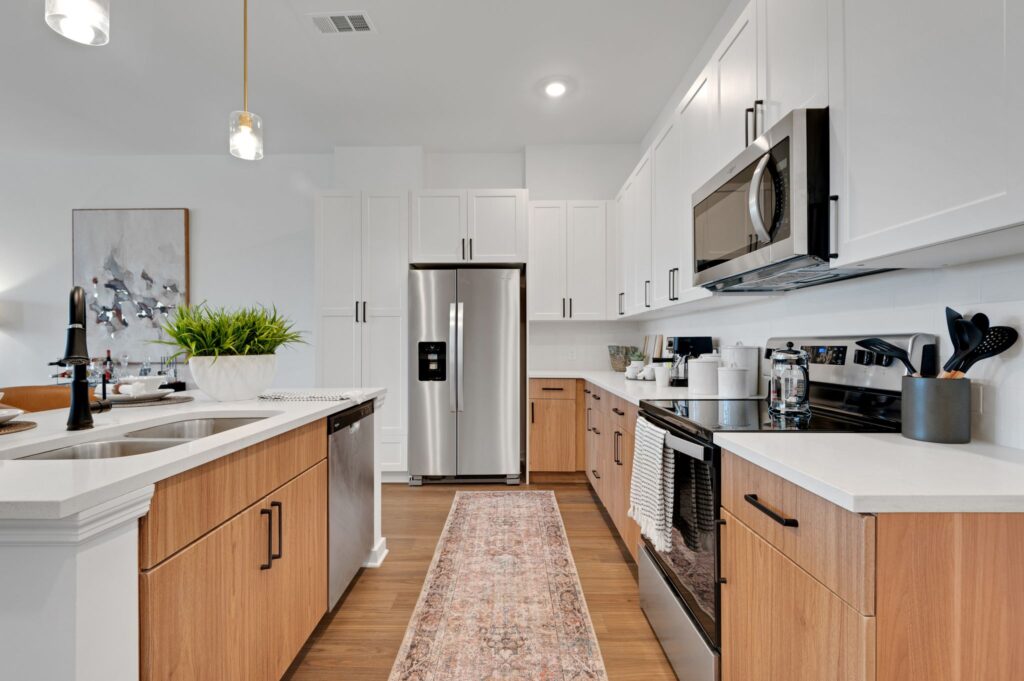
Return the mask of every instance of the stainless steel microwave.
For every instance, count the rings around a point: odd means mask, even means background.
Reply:
[[[764,292],[789,290],[868,274],[873,270],[832,268],[829,261],[838,237],[833,232],[829,186],[828,109],[795,109],[757,139],[693,195],[694,259],[694,283],[717,292]]]

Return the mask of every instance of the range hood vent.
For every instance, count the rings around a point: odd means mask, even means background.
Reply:
[[[318,31],[322,34],[368,33],[375,31],[368,17],[365,12],[334,12],[336,13],[309,15],[311,20]]]

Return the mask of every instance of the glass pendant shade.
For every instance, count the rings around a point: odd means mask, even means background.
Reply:
[[[85,45],[96,46],[106,45],[109,41],[109,0],[45,0],[45,21],[54,31],[71,40]]]
[[[263,137],[262,120],[258,115],[245,111],[233,111],[230,116],[229,133],[229,143],[230,153],[234,156],[246,160],[259,160],[263,158]]]

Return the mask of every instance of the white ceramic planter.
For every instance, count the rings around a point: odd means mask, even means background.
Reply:
[[[217,401],[236,401],[254,399],[272,385],[276,371],[276,355],[256,355],[254,356],[222,356],[218,358],[203,356],[189,358],[189,366],[192,376],[200,390]]]

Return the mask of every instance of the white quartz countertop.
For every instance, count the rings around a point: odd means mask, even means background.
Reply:
[[[579,379],[587,381],[637,406],[641,400],[677,400],[693,398],[706,399],[716,399],[716,395],[693,395],[687,387],[671,387],[659,388],[654,381],[627,380],[623,373],[607,371],[567,370],[529,370],[529,378]]]
[[[1024,451],[990,444],[945,445],[920,442],[893,434],[785,433],[718,433],[714,439],[719,446],[848,510],[861,513],[924,512],[1024,512]]]
[[[286,401],[256,400],[236,402],[215,402],[197,392],[188,392],[197,399],[188,403],[163,406],[120,408],[94,415],[95,427],[89,430],[70,432],[66,431],[67,409],[27,414],[18,419],[37,422],[37,428],[0,437],[0,519],[57,519],[80,512],[262,441],[356,405],[385,396],[382,388],[344,390],[354,399],[339,401]],[[128,457],[82,460],[33,460],[22,458],[69,445],[118,437],[129,431],[186,419],[225,417],[265,417],[260,421],[161,450]]]

